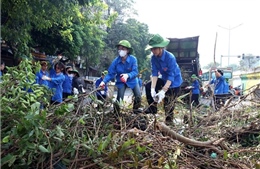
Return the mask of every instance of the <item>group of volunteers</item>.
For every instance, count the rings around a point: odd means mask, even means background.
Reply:
[[[182,78],[181,71],[174,55],[164,48],[169,44],[170,40],[159,35],[160,34],[155,34],[149,41],[145,50],[150,50],[152,54],[151,59],[151,80],[145,84],[145,91],[148,107],[144,109],[144,113],[149,114],[157,114],[157,105],[163,101],[166,123],[173,121],[175,104],[175,100],[179,93],[181,85],[183,81]],[[138,69],[138,65],[136,57],[132,55],[133,49],[129,41],[125,40],[121,40],[116,46],[118,54],[109,67],[108,70],[102,72],[101,76],[95,83],[97,91],[96,90],[97,99],[102,100],[106,99],[108,89],[107,85],[112,79],[116,78],[115,85],[117,88],[117,93],[116,100],[113,105],[114,113],[120,114],[120,101],[124,100],[125,92],[127,88],[131,88],[134,96],[133,109],[133,113],[140,113],[141,101],[141,91],[142,83]],[[41,64],[41,70],[36,75],[36,80],[38,84],[47,86],[54,91],[51,102],[55,104],[60,103],[68,96],[82,92],[83,86],[81,89],[77,79],[79,75],[78,70],[73,70],[71,66],[66,66],[61,62],[52,63],[53,65],[51,71],[47,71],[48,63],[44,61]],[[192,100],[195,104],[199,104],[199,98],[200,88],[197,76],[192,74]],[[224,91],[222,83],[223,79],[221,70],[216,70],[216,80],[211,82],[215,84],[215,93],[221,93],[220,89]]]
[[[66,65],[62,62],[60,60],[62,56],[58,56],[58,58],[53,60],[49,63],[46,61],[42,61],[40,62],[41,68],[36,74],[36,83],[40,85],[44,85],[45,86],[53,92],[50,103],[53,104],[58,104],[60,103],[69,96],[78,94],[84,92],[84,90],[83,85],[79,79],[80,76],[78,71],[76,69],[72,69],[72,65]],[[48,68],[48,64],[52,64],[51,65],[50,71]]]
[[[145,50],[150,50],[152,54],[151,59],[151,80],[145,86],[145,90],[148,107],[143,111],[147,114],[157,114],[157,104],[163,101],[165,114],[165,121],[170,123],[173,121],[175,104],[175,100],[180,91],[183,80],[182,79],[181,71],[174,55],[164,48],[170,43],[170,39],[164,38],[160,34],[155,34],[149,41]],[[134,96],[133,113],[139,113],[141,105],[141,92],[139,83],[140,77],[138,73],[138,65],[136,57],[132,55],[133,49],[127,40],[121,40],[116,46],[118,53],[117,57],[112,62],[108,69],[98,81],[95,85],[102,91],[109,81],[116,78],[117,96],[116,101],[114,104],[114,113],[120,113],[120,108],[119,103],[124,97],[125,91],[127,87],[132,89]],[[222,71],[217,69],[215,72],[216,78],[209,83],[214,85],[215,94],[219,94],[226,93],[227,85]],[[200,87],[199,79],[194,73],[191,77],[192,83],[191,91],[192,95],[191,100],[195,105],[199,105]]]

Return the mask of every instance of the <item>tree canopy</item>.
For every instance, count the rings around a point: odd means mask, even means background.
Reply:
[[[134,0],[129,0],[125,1],[121,0],[100,1],[94,0],[85,0],[71,1],[67,0],[61,1],[55,1],[47,0],[39,2],[34,0],[30,1],[24,0],[16,2],[15,0],[3,0],[1,14],[2,38],[10,47],[12,51],[16,56],[26,55],[30,55],[31,49],[35,47],[39,48],[41,52],[43,52],[48,55],[55,55],[61,53],[73,60],[79,56],[81,57],[81,63],[87,68],[94,65],[101,70],[107,69],[112,60],[117,54],[114,46],[122,39],[126,39],[132,44],[134,51],[133,55],[137,57],[139,65],[139,71],[145,70],[150,64],[146,56],[150,53],[143,50],[147,44],[150,37],[148,25],[141,23],[132,17],[137,14],[133,8]],[[103,62],[105,58],[106,62]]]
[[[83,53],[82,47],[88,43],[88,46],[93,47],[93,45],[102,46],[102,37],[105,35],[101,28],[105,26],[106,28],[111,23],[111,19],[114,15],[106,19],[102,18],[102,14],[107,7],[107,5],[97,0],[81,0],[71,1],[67,0],[61,1],[50,1],[52,0],[39,1],[31,0],[33,1],[24,0],[20,1],[12,0],[3,0],[2,2],[1,21],[2,19],[1,26],[2,40],[6,41],[13,51],[13,53],[19,54],[24,54],[29,55],[31,47],[39,46],[45,53],[53,55],[58,51],[60,51],[72,57],[76,56]]]

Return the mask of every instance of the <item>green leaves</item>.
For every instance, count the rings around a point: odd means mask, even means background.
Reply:
[[[5,156],[4,155],[2,159],[1,160],[1,166],[6,165],[4,164],[8,164],[8,167],[11,167],[16,159],[17,156],[16,155],[8,154]]]
[[[9,136],[5,136],[2,140],[3,143],[8,143],[9,141],[10,136],[8,135]]]
[[[42,145],[40,145],[39,148],[40,151],[44,153],[49,153],[51,152]]]

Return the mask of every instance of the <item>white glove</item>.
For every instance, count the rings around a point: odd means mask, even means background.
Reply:
[[[99,85],[99,87],[104,88],[105,88],[105,83],[102,81]]]
[[[151,96],[154,98],[156,94],[155,88],[151,88]]]
[[[158,103],[159,103],[164,99],[165,95],[165,91],[163,90],[161,90],[157,95],[156,93],[155,97],[158,97]]]
[[[186,89],[192,89],[194,87],[192,86],[187,86]]]
[[[42,80],[46,80],[50,81],[51,79],[51,78],[45,75],[43,75],[42,78]]]
[[[127,75],[129,74],[122,74],[120,75],[122,80],[120,81],[125,82],[126,82],[129,76]]]
[[[99,92],[103,95],[105,94],[105,91],[104,92],[103,90]]]
[[[78,89],[74,87],[73,89],[73,93],[76,95],[80,94],[79,93]]]

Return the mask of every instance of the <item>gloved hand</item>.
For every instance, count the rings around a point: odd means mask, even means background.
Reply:
[[[51,78],[45,75],[43,75],[42,78],[42,80],[46,80],[50,81],[51,79]]]
[[[119,75],[121,76],[120,80],[125,83],[127,80],[129,76],[127,75],[129,74],[123,74]]]
[[[101,92],[100,90],[101,95],[104,95],[105,93],[106,92],[102,90]]]
[[[194,87],[192,86],[188,86],[184,89],[192,89]]]
[[[156,94],[155,88],[151,88],[151,96],[154,98]]]
[[[78,89],[74,87],[73,89],[73,93],[76,95],[80,94],[79,93]]]
[[[159,103],[164,99],[165,95],[165,91],[163,90],[160,91],[160,92],[155,95],[155,97],[158,97],[158,103]]]
[[[102,81],[99,85],[100,88],[104,89],[105,87],[105,83]]]

